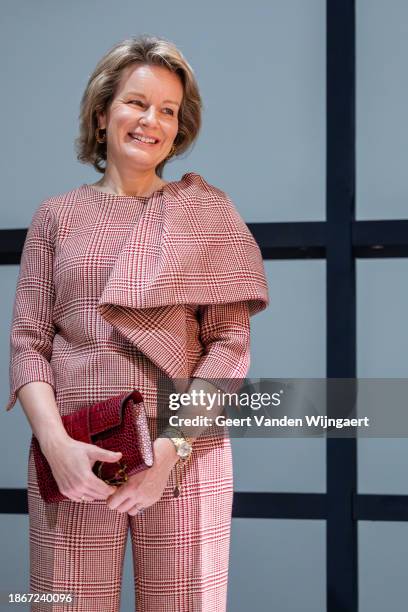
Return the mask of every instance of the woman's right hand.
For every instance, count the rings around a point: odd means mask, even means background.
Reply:
[[[91,470],[96,461],[113,462],[119,461],[122,455],[120,452],[115,452],[103,449],[95,445],[76,440],[68,436],[62,441],[50,448],[42,449],[50,466],[61,493],[73,501],[92,501],[96,499],[106,499],[116,491],[117,487],[109,485],[95,475]]]

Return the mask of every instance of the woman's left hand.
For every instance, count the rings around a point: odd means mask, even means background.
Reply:
[[[159,501],[167,484],[171,471],[178,459],[176,450],[171,440],[164,438],[157,438],[153,444],[154,454],[154,461],[153,466],[133,475],[129,476],[128,480],[124,484],[120,485],[114,493],[106,499],[106,503],[110,509],[114,509],[120,512],[126,512],[133,516]]]

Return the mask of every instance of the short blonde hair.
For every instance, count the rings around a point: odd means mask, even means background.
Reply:
[[[133,64],[158,65],[166,68],[180,77],[183,87],[183,97],[178,116],[179,126],[177,135],[174,141],[175,155],[181,154],[188,150],[197,138],[202,124],[202,102],[197,82],[193,70],[182,54],[174,44],[165,39],[146,34],[128,39],[115,45],[101,58],[89,79],[81,100],[79,118],[80,122],[79,135],[75,141],[77,159],[83,163],[92,164],[98,172],[104,173],[107,165],[101,165],[107,158],[106,143],[101,144],[96,141],[95,132],[98,125],[97,112],[106,112],[114,97],[124,69]],[[155,169],[158,176],[162,177],[163,170],[169,158],[165,158]]]

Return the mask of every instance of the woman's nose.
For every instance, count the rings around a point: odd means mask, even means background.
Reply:
[[[142,121],[149,124],[155,124],[157,121],[157,115],[156,111],[153,107],[149,107],[146,111],[145,110],[142,117]]]

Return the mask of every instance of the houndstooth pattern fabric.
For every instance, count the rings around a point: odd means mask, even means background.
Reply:
[[[6,411],[15,406],[18,388],[31,381],[44,381],[52,386],[61,415],[72,413],[79,408],[135,388],[142,393],[148,418],[153,422],[157,414],[158,378],[163,374],[173,379],[225,379],[225,389],[234,389],[234,381],[245,377],[250,364],[250,316],[264,309],[270,303],[260,250],[228,196],[195,173],[186,173],[181,180],[168,184],[148,197],[105,194],[86,185],[43,201],[34,213],[24,245],[17,284],[10,336],[10,391]],[[230,527],[233,490],[231,451],[229,437],[207,436],[196,440],[192,457],[183,468],[182,492],[179,498],[171,496],[175,481],[174,468],[162,498],[142,515],[133,517],[109,510],[104,501],[81,503],[66,501],[48,505],[40,498],[31,449],[28,466],[28,488],[30,528],[30,579],[33,592],[72,591],[79,595],[73,611],[118,611],[123,556],[127,532],[131,529],[138,612],[224,611],[226,607]]]
[[[160,500],[145,510],[144,514],[132,516],[109,509],[103,500],[79,503],[69,500],[52,504],[44,504],[39,494],[32,452],[29,453],[28,474],[28,496],[30,527],[30,592],[75,593],[75,603],[68,606],[36,604],[31,607],[32,612],[115,612],[119,612],[123,564],[128,531],[130,530],[133,557],[136,612],[226,612],[233,489],[233,472],[230,441],[227,437],[221,440],[206,439],[195,443],[192,457],[182,468],[182,493],[178,498],[172,497],[175,478],[173,470]]]
[[[102,399],[112,390],[110,372],[115,372],[122,367],[128,375],[135,350],[143,353],[171,379],[185,379],[189,377],[237,379],[245,377],[249,364],[248,345],[244,352],[247,358],[242,359],[243,343],[248,343],[249,317],[267,307],[269,299],[262,258],[259,247],[228,196],[195,173],[191,172],[148,197],[133,197],[102,193],[86,185],[44,201],[34,214],[23,249],[14,307],[10,343],[10,395],[5,410],[14,407],[18,388],[29,381],[40,380],[50,383],[59,393],[59,401],[68,409],[77,407],[77,396],[85,403]]]

